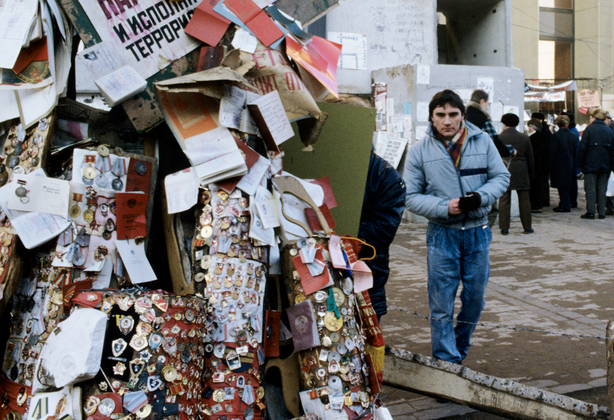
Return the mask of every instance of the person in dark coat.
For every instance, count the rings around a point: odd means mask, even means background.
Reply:
[[[372,305],[379,321],[387,311],[385,286],[389,276],[389,247],[395,236],[400,223],[405,205],[406,188],[403,179],[396,169],[383,159],[372,152],[370,160],[358,234],[359,238],[376,248],[376,255],[374,259],[365,261],[372,271],[373,277],[373,287],[368,290]],[[367,258],[373,255],[373,249],[364,245],[359,253],[359,258]]]
[[[540,189],[541,201],[541,205],[544,207],[550,207],[550,195],[548,166],[546,163],[548,162],[550,145],[552,134],[549,127],[546,116],[542,113],[533,113],[531,117],[539,120],[542,126],[540,131],[541,143],[541,154],[540,159],[543,163],[540,167],[540,172],[536,174],[536,180]]]
[[[504,130],[500,133],[499,138],[504,144],[512,146],[516,151],[516,157],[510,162],[509,171],[511,175],[510,184],[507,190],[499,200],[499,226],[503,235],[509,234],[510,220],[511,191],[516,190],[518,197],[521,222],[525,233],[528,234],[535,232],[532,227],[530,193],[530,181],[534,174],[534,161],[533,152],[529,137],[525,134],[517,131],[516,128],[519,123],[519,117],[511,112],[502,116],[501,121],[504,125]]]
[[[577,164],[577,152],[574,160],[574,164],[573,171],[574,175],[570,189],[570,198],[571,208],[577,208],[578,204],[577,202],[578,192],[578,181],[577,177],[581,172]],[[569,123],[568,128],[570,132],[576,136],[576,150],[579,146],[580,136],[576,126],[573,113],[565,111],[560,114],[565,115],[569,118]]]
[[[604,121],[606,117],[604,111],[600,109],[593,109],[590,113],[590,123],[583,132],[578,152],[578,165],[584,174],[584,186],[586,195],[587,209],[586,213],[581,216],[584,219],[595,219],[595,203],[597,203],[597,209],[600,219],[605,219],[605,207],[607,182],[614,162],[614,132],[605,125]]]
[[[540,131],[542,126],[540,120],[533,118],[527,122],[529,136],[532,148],[534,159],[534,169],[535,175],[540,174],[542,162],[541,159],[541,136]],[[535,177],[534,179],[533,177],[530,188],[530,193],[531,209],[532,213],[543,213],[541,195],[541,190]]]
[[[570,190],[576,179],[574,172],[574,162],[577,152],[577,138],[568,128],[570,120],[566,115],[560,115],[556,120],[556,124],[560,129],[553,135],[551,144],[549,164],[551,187],[558,189],[560,201],[558,206],[553,209],[556,212],[570,212],[571,207]]]
[[[490,136],[494,143],[501,157],[504,158],[512,156],[514,151],[504,145],[499,138],[493,125],[492,124],[490,115],[488,114],[489,102],[489,95],[484,90],[478,89],[473,91],[471,98],[467,105],[465,119],[475,125]]]

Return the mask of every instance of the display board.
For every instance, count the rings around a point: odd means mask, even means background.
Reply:
[[[322,132],[312,152],[302,152],[304,146],[297,135],[282,144],[284,152],[284,170],[302,179],[316,179],[328,176],[338,206],[330,210],[336,225],[334,230],[340,234],[357,235],[359,224],[369,163],[375,118],[375,109],[328,103],[317,103],[321,110],[329,115]],[[299,133],[294,124],[294,133]]]

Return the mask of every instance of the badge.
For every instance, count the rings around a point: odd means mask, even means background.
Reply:
[[[88,208],[88,209],[83,212],[83,218],[86,222],[90,223],[93,221],[94,217],[94,212],[93,210]]]
[[[120,330],[121,333],[125,335],[129,334],[132,330],[134,325],[134,319],[130,316],[124,316],[119,320],[119,324],[118,326]]]
[[[135,414],[137,418],[144,419],[150,416],[150,415],[152,411],[152,406],[149,404],[147,404],[137,410]]]
[[[135,164],[134,168],[136,172],[140,175],[144,175],[147,171],[147,166],[145,162],[141,161],[136,161]]]
[[[109,151],[108,147],[104,145],[100,145],[97,147],[97,151],[98,153],[101,157],[105,157],[108,156],[110,152]]]
[[[109,416],[115,411],[116,405],[113,399],[111,398],[103,398],[98,406],[98,410],[102,415]]]
[[[341,389],[343,384],[341,379],[338,376],[334,375],[330,377],[328,381],[328,385],[331,389],[335,390],[339,390]]]
[[[70,210],[70,215],[73,219],[78,217],[81,213],[81,209],[80,209],[79,205],[76,204],[72,206]]]
[[[83,177],[89,180],[94,180],[95,177],[96,179],[96,169],[91,166],[87,166],[83,171]]]
[[[135,303],[135,311],[139,314],[143,314],[147,311],[152,308],[152,304],[151,300],[146,297],[142,297],[138,299],[137,299]]]
[[[134,349],[134,350],[139,351],[143,350],[148,344],[147,340],[143,337],[136,335],[134,335],[131,340],[129,345]]]
[[[156,317],[155,310],[153,309],[149,309],[145,311],[139,316],[140,320],[144,322],[149,324],[153,322],[154,321]]]
[[[340,289],[336,287],[333,287],[332,289],[335,301],[337,307],[341,307],[345,302],[346,298],[344,292]]]
[[[327,312],[324,318],[324,323],[326,328],[330,331],[336,331],[340,330],[343,325],[343,319],[341,318],[337,318],[334,312]]]
[[[78,251],[74,253],[72,261],[75,266],[79,267],[84,265],[86,261],[86,257],[80,252]]]
[[[144,360],[138,359],[134,359],[129,362],[129,368],[131,376],[137,376],[137,378],[144,369],[145,365],[145,364]]]
[[[163,312],[166,312],[168,309],[168,302],[162,295],[158,294],[154,294],[150,297],[154,305]]]
[[[98,187],[106,189],[108,187],[109,183],[107,177],[102,174],[100,174],[96,176],[94,181]]]
[[[124,363],[119,362],[114,366],[113,367],[113,374],[118,376],[122,376],[124,373],[126,369],[126,367]]]
[[[167,365],[162,369],[161,373],[165,381],[169,382],[173,382],[177,379],[178,375],[178,373],[176,369],[172,366],[171,365]]]
[[[115,357],[118,357],[124,352],[128,345],[126,341],[124,339],[120,338],[119,339],[113,340],[111,344],[112,344],[112,352]]]
[[[147,389],[151,392],[152,392],[160,388],[163,384],[163,383],[162,379],[158,376],[149,376],[147,379]]]
[[[346,277],[343,281],[343,292],[348,296],[352,294],[354,290],[354,288],[352,280],[350,277]]]
[[[152,328],[150,324],[143,322],[139,322],[139,323],[136,328],[136,334],[143,337],[147,337],[152,331]]]
[[[112,182],[112,186],[113,190],[117,191],[121,191],[123,188],[123,181],[119,178],[115,178]]]

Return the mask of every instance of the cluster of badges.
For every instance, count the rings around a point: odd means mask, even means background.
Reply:
[[[205,363],[205,333],[206,303],[204,299],[194,296],[186,297],[170,295],[165,292],[124,291],[104,294],[101,303],[101,310],[110,315],[103,353],[102,372],[96,378],[98,389],[104,393],[114,392],[123,395],[123,413],[131,413],[137,418],[168,418],[173,415],[178,419],[192,419],[203,413],[206,407],[201,404]],[[103,402],[91,397],[86,400],[84,409],[104,414],[100,409]],[[106,412],[117,412],[103,406]]]
[[[363,357],[365,338],[357,322],[358,310],[352,279],[344,272],[337,270],[330,270],[334,285],[326,287],[306,296],[296,271],[290,265],[288,278],[293,296],[293,301],[297,303],[309,298],[312,304],[321,346],[299,352],[299,359],[301,366],[301,387],[305,390],[318,390],[316,398],[322,399],[322,394],[332,401],[342,401],[343,404],[325,404],[326,409],[342,410],[344,406],[358,413],[368,409],[371,399],[368,391],[369,381],[369,368]],[[296,248],[291,248],[286,251],[290,259],[298,253]]]
[[[79,180],[78,175],[80,175],[80,182],[86,186],[95,186],[102,189],[110,190],[121,192],[125,190],[125,177],[127,173],[129,158],[111,154],[108,147],[104,145],[99,145],[95,152],[88,152],[83,155],[82,162],[74,162],[74,166],[77,171],[80,169],[81,173],[73,173],[73,180]],[[140,170],[144,170],[141,165]]]
[[[34,375],[36,363],[41,352],[45,341],[60,320],[62,313],[63,297],[62,290],[55,283],[56,278],[55,271],[47,267],[51,261],[48,259],[41,262],[41,267],[30,267],[30,273],[22,278],[12,298],[12,307],[10,335],[5,348],[2,370],[7,378],[22,385],[31,386]]]
[[[4,163],[0,164],[0,186],[4,185],[11,180],[13,174],[24,174],[29,173],[40,167],[46,136],[48,135],[49,123],[48,119],[43,118],[34,129],[24,130],[21,124],[15,125],[10,128],[2,153],[4,159]]]
[[[208,301],[208,314],[206,326],[207,338],[205,349],[206,358],[204,401],[206,415],[213,419],[242,418],[249,420],[262,418],[265,406],[263,400],[264,395],[260,367],[265,362],[262,347],[264,294],[266,286],[268,247],[258,245],[248,236],[251,221],[248,198],[237,188],[230,194],[210,184],[207,188],[201,188],[199,199],[200,209],[197,215],[196,231],[193,242],[195,269],[194,281],[198,292],[202,293]]]
[[[267,263],[267,247],[255,245],[249,234],[250,221],[249,200],[242,196],[242,192],[236,188],[231,195],[211,184],[210,188],[201,189],[199,202],[202,206],[197,220],[196,230],[193,243],[195,259],[197,263],[194,280],[199,283],[204,280],[203,276],[209,269],[212,256],[221,255],[231,258],[237,258],[242,264],[248,260],[257,261]]]

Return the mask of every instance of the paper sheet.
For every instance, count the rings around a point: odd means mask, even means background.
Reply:
[[[339,60],[338,68],[346,69],[367,70],[367,50],[368,52],[367,36],[363,34],[353,33],[328,32],[327,39],[343,46]]]
[[[264,176],[270,165],[270,161],[260,155],[258,159],[254,164],[246,175],[244,175],[240,182],[237,185],[237,187],[249,195],[254,195]]]
[[[165,187],[167,202],[168,214],[172,214],[184,211],[189,209],[197,203],[198,199],[198,193],[200,182],[195,169],[191,167],[170,175],[165,178]]]
[[[115,244],[119,253],[123,263],[133,284],[138,284],[156,280],[157,278],[146,256],[143,242],[137,245],[135,241],[131,240],[116,240]]]
[[[418,102],[417,105],[416,109],[417,115],[417,121],[421,122],[425,122],[429,120],[429,103],[427,102]]]
[[[69,181],[51,178],[43,178],[35,176],[21,175],[14,177],[14,182],[11,183],[13,193],[9,196],[8,209],[24,212],[34,212],[50,214],[68,218],[70,186]]]

